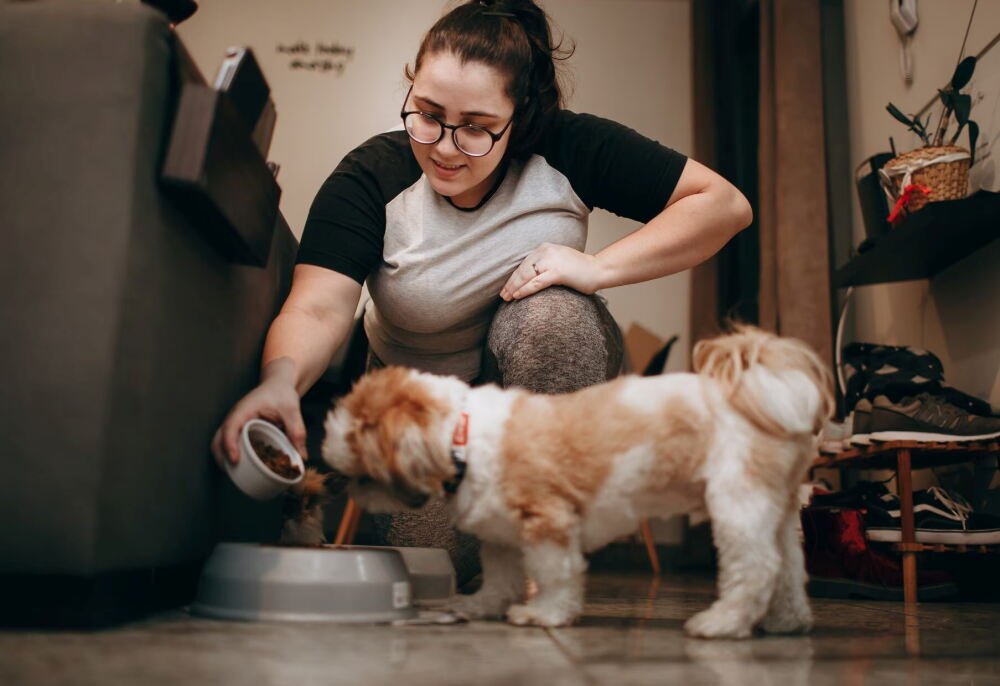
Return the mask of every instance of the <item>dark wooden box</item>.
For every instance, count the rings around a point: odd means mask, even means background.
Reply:
[[[189,216],[191,220],[230,261],[258,266],[266,266],[278,210],[280,188],[255,143],[252,133],[226,95],[204,84],[185,83],[182,88],[161,175],[164,188]]]

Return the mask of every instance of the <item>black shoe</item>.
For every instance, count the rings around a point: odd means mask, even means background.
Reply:
[[[1000,517],[974,512],[968,502],[959,495],[937,487],[933,487],[924,491],[917,491],[913,493],[915,538],[916,542],[928,543],[980,545],[1000,543]],[[869,540],[880,542],[902,542],[900,506],[897,499],[894,506],[887,500],[883,502],[889,507],[881,507],[871,502],[867,505],[865,517],[866,534]]]
[[[867,343],[851,343],[843,348],[842,357],[846,385],[845,404],[846,408],[853,408],[858,400],[863,397],[871,399],[882,393],[894,398],[926,392],[940,390],[944,381],[943,366],[939,358],[930,351],[913,347],[879,345]]]
[[[884,482],[860,481],[850,488],[829,493],[815,494],[811,497],[810,505],[814,507],[864,509],[869,506],[875,506],[881,509],[898,509],[898,498],[887,489]]]
[[[870,418],[870,435],[872,441],[913,441],[942,442],[991,440],[1000,436],[1000,418],[984,417],[967,412],[950,404],[939,397],[928,393],[922,393],[914,397],[904,398],[897,404],[884,397],[876,398]]]

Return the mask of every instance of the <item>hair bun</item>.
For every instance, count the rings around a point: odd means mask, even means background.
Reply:
[[[471,4],[477,4],[486,9],[505,12],[532,11],[540,9],[536,3],[532,0],[472,0]]]

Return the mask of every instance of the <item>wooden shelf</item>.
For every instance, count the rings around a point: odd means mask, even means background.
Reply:
[[[1000,454],[1000,441],[932,443],[912,441],[893,441],[875,444],[845,451],[835,455],[826,455],[818,457],[813,464],[813,468],[894,468],[896,464],[896,451],[903,448],[911,450],[912,468],[927,468],[982,459]]]
[[[1000,236],[1000,193],[982,190],[964,199],[930,203],[921,210],[910,215],[902,225],[877,238],[871,248],[853,258],[834,272],[833,283],[837,288],[929,278],[956,262],[987,245]]]

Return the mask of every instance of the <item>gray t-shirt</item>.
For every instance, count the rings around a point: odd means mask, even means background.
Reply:
[[[365,315],[365,329],[371,349],[384,362],[472,380],[478,376],[484,340],[494,311],[500,303],[499,292],[511,273],[535,247],[547,242],[584,250],[588,218],[594,206],[644,223],[665,208],[683,169],[686,157],[623,126],[601,118],[561,110],[535,152],[526,159],[511,161],[500,181],[475,209],[458,208],[434,191],[415,160],[405,131],[391,132],[374,137],[350,153],[327,180],[312,203],[296,262],[330,268],[367,284],[372,298]]]

